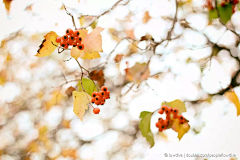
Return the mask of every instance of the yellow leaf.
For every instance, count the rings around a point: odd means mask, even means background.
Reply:
[[[76,59],[80,58],[85,59],[94,59],[99,58],[101,57],[99,53],[103,51],[102,48],[102,40],[100,32],[102,32],[104,29],[100,27],[96,27],[91,33],[87,34],[86,30],[82,31],[82,30],[79,31],[83,32],[83,36],[80,32],[80,36],[82,37],[82,44],[84,45],[84,49],[82,50],[80,50],[75,47],[72,48],[71,52],[71,56],[75,58]]]
[[[180,6],[180,7],[184,5],[184,4],[191,3],[193,1],[191,0],[181,0],[178,2],[178,6]]]
[[[188,122],[183,123],[185,124],[180,124],[179,121],[179,119],[174,119],[172,125],[172,129],[177,132],[178,132],[178,137],[180,142],[181,138],[185,135],[184,134],[188,132],[190,128],[190,124],[189,126]]]
[[[126,75],[126,80],[131,81],[137,81],[135,82],[139,83],[144,80],[148,78],[150,73],[149,69],[146,65],[148,64],[145,63],[136,63],[134,66],[128,69],[127,68]]]
[[[179,110],[178,115],[181,115],[182,113],[187,111],[185,105],[185,103],[180,100],[177,100],[179,99],[169,102],[163,103],[161,104],[165,104],[170,107],[175,108]]]
[[[142,23],[145,24],[151,19],[151,16],[150,16],[148,11],[147,10],[144,14],[143,18]]]
[[[88,109],[88,108],[87,104],[90,103],[91,97],[91,96],[86,93],[82,91],[82,92],[73,91],[74,107],[73,111],[78,118],[82,121],[82,119],[85,113],[85,110]]]
[[[114,28],[109,28],[108,30],[111,35],[112,39],[113,39],[118,42],[122,41],[121,40],[119,37],[119,32]]]
[[[234,91],[229,91],[225,93],[225,95],[233,104],[234,102],[235,107],[236,105],[237,111],[237,116],[239,116],[240,114],[240,103],[238,97]]]
[[[43,57],[48,56],[55,50],[58,45],[57,41],[56,43],[56,38],[59,36],[54,32],[52,31],[50,32],[44,36],[45,39],[43,40],[41,46],[40,44],[38,52],[35,56],[39,57]]]
[[[51,93],[51,97],[50,100],[48,100],[45,104],[45,106],[47,110],[51,109],[52,106],[60,104],[61,100],[63,100],[65,98],[64,95],[59,91],[61,90],[56,90]]]

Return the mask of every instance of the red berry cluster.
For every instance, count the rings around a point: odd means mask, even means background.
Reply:
[[[165,105],[164,105],[159,109],[158,113],[161,114],[165,113],[166,114],[166,118],[165,120],[161,118],[159,118],[157,124],[156,122],[156,127],[159,128],[160,133],[161,132],[166,129],[167,129],[168,126],[170,122],[171,116],[172,113],[174,119],[179,119],[179,123],[182,124],[185,122],[186,122],[186,120],[182,115],[178,115],[178,111],[179,113],[178,109],[174,108],[174,109]]]
[[[61,37],[57,37],[56,40],[57,43],[60,43],[60,46],[65,47],[63,48],[68,49],[69,46],[77,47],[79,50],[83,50],[84,49],[84,45],[82,43],[81,45],[82,39],[80,36],[80,32],[77,30],[73,31],[73,30],[69,28],[69,29],[66,30],[66,35],[64,35]]]
[[[94,92],[92,93],[92,97],[91,102],[96,104],[97,105],[104,105],[105,103],[105,99],[110,99],[110,92],[106,86],[102,86],[101,89],[101,91],[99,92]],[[93,114],[97,114],[101,111],[100,110],[99,108],[94,108],[93,112],[95,113]]]

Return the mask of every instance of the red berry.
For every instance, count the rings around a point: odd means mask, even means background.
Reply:
[[[77,37],[76,40],[79,44],[80,43],[82,42],[82,38],[81,37]]]
[[[160,114],[163,114],[164,113],[164,109],[163,111],[162,108],[158,110],[159,115]]]
[[[164,120],[163,125],[167,127],[169,124],[169,120],[165,119],[167,120]]]
[[[180,121],[185,119],[184,118],[181,114],[179,117],[178,115],[178,118]]]
[[[74,41],[75,39],[73,35],[70,35],[69,38],[69,40]]]
[[[101,89],[102,91],[107,92],[108,90],[109,89],[105,86],[102,86]]]
[[[68,44],[63,47],[66,49],[68,49]]]
[[[83,50],[84,49],[84,45],[82,44],[81,44],[77,46],[79,50]]]
[[[163,127],[162,129],[160,125],[159,130],[159,132],[162,132],[163,131]]]
[[[101,103],[101,101],[99,100],[95,100],[95,102],[93,102],[97,105],[100,105]]]
[[[179,109],[175,108],[173,110],[173,114],[176,115],[177,115],[179,111],[177,110]]]
[[[70,28],[66,30],[66,34],[68,35],[72,35],[74,33],[72,29]]]
[[[73,43],[73,47],[76,47],[77,45],[77,41],[74,40]]]
[[[103,96],[105,95],[103,91],[100,91],[99,94],[101,97],[105,97]]]
[[[68,39],[68,37],[69,36],[66,35],[62,36],[62,40],[65,41],[69,40]]]
[[[98,108],[94,108],[93,111],[94,114],[98,114],[100,111],[100,109]]]
[[[171,116],[170,115],[172,114],[167,114],[166,117],[167,120],[170,120]]]
[[[158,118],[158,122],[161,124],[163,124],[164,120],[162,118]]]
[[[105,99],[109,99],[110,97],[110,91],[108,91],[103,94],[105,94],[104,98],[105,96]]]
[[[66,41],[61,40],[63,41],[60,42],[60,46],[63,47],[67,46],[67,45]]]
[[[95,102],[95,98],[92,98],[91,101],[93,104]]]
[[[96,95],[98,96],[95,97],[96,101],[100,101],[100,96]]]
[[[73,41],[69,40],[67,42],[69,45],[73,45]]]
[[[81,34],[80,33],[79,30],[75,30],[74,32],[74,36],[77,37]]]
[[[96,97],[97,96],[97,92],[93,92],[92,95],[92,97]]]
[[[60,43],[61,41],[61,37],[57,37],[56,40],[57,43]]]
[[[160,125],[159,122],[155,122],[157,123],[155,124],[158,129]]]
[[[161,109],[165,112],[167,110],[167,106],[166,105],[162,105]]]

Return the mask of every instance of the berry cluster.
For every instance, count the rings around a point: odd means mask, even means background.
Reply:
[[[110,92],[106,86],[102,86],[101,89],[101,91],[99,92],[94,92],[92,93],[92,97],[91,102],[96,104],[97,105],[104,105],[105,103],[105,99],[110,99]],[[97,114],[101,111],[100,110],[99,108],[94,108],[93,112],[95,113],[93,114]]]
[[[238,0],[223,0],[220,5],[223,7],[227,5],[228,3],[233,4],[233,7],[235,7],[235,5],[240,1]]]
[[[158,113],[161,114],[165,113],[166,114],[166,118],[165,120],[161,118],[159,118],[157,124],[156,122],[156,127],[159,128],[160,133],[161,132],[166,129],[167,129],[167,128],[169,124],[171,119],[171,114],[173,115],[172,117],[175,119],[179,119],[179,123],[182,124],[185,122],[186,122],[186,120],[182,115],[178,115],[178,111],[179,113],[178,109],[174,108],[174,109],[165,105],[164,105],[159,109]]]
[[[81,45],[82,39],[80,36],[80,32],[77,30],[73,31],[73,30],[69,28],[69,29],[66,30],[66,35],[64,35],[61,37],[57,37],[56,40],[57,43],[60,43],[60,46],[65,47],[63,48],[68,49],[69,46],[77,47],[79,50],[83,50],[84,49],[84,45],[82,43]]]

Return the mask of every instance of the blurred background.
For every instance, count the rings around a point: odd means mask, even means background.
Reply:
[[[216,159],[199,157],[185,158],[181,157],[175,158],[165,157],[166,154],[233,154],[240,159],[240,117],[237,117],[237,108],[223,94],[234,80],[234,92],[240,97],[240,90],[238,86],[239,60],[239,37],[228,29],[234,29],[235,33],[240,33],[240,11],[236,11],[226,25],[222,25],[218,20],[209,21],[207,8],[202,7],[206,4],[206,0],[192,0],[178,1],[178,10],[176,19],[176,0],[139,0],[121,1],[116,5],[117,0],[4,0],[0,4],[0,39],[1,43],[0,52],[0,160],[51,160],[143,160],[176,159]],[[107,86],[111,92],[111,99],[107,101],[105,105],[100,107],[101,111],[99,115],[93,114],[91,107],[87,110],[82,122],[73,112],[73,100],[70,93],[76,88],[81,72],[75,60],[64,61],[70,59],[70,51],[65,51],[60,54],[56,50],[50,56],[39,58],[35,56],[45,34],[53,30],[60,36],[64,35],[67,28],[73,28],[71,17],[66,14],[63,5],[73,14],[77,27],[86,27],[90,31],[97,26],[106,28],[101,34],[103,43],[103,52],[100,59],[79,61],[91,74],[98,83]],[[159,134],[155,124],[159,116],[153,114],[151,128],[155,138],[155,145],[152,149],[138,129],[140,111],[153,111],[159,108],[163,101],[172,101],[178,98],[186,103],[187,112],[183,114],[189,121],[191,128],[179,142],[176,132],[170,129]],[[150,76],[138,85],[126,80],[125,69],[133,66],[137,63],[149,63]],[[159,43],[154,50],[149,49],[150,42]],[[81,15],[100,15],[109,9],[109,12],[99,17]],[[233,159],[233,155],[217,159]]]

